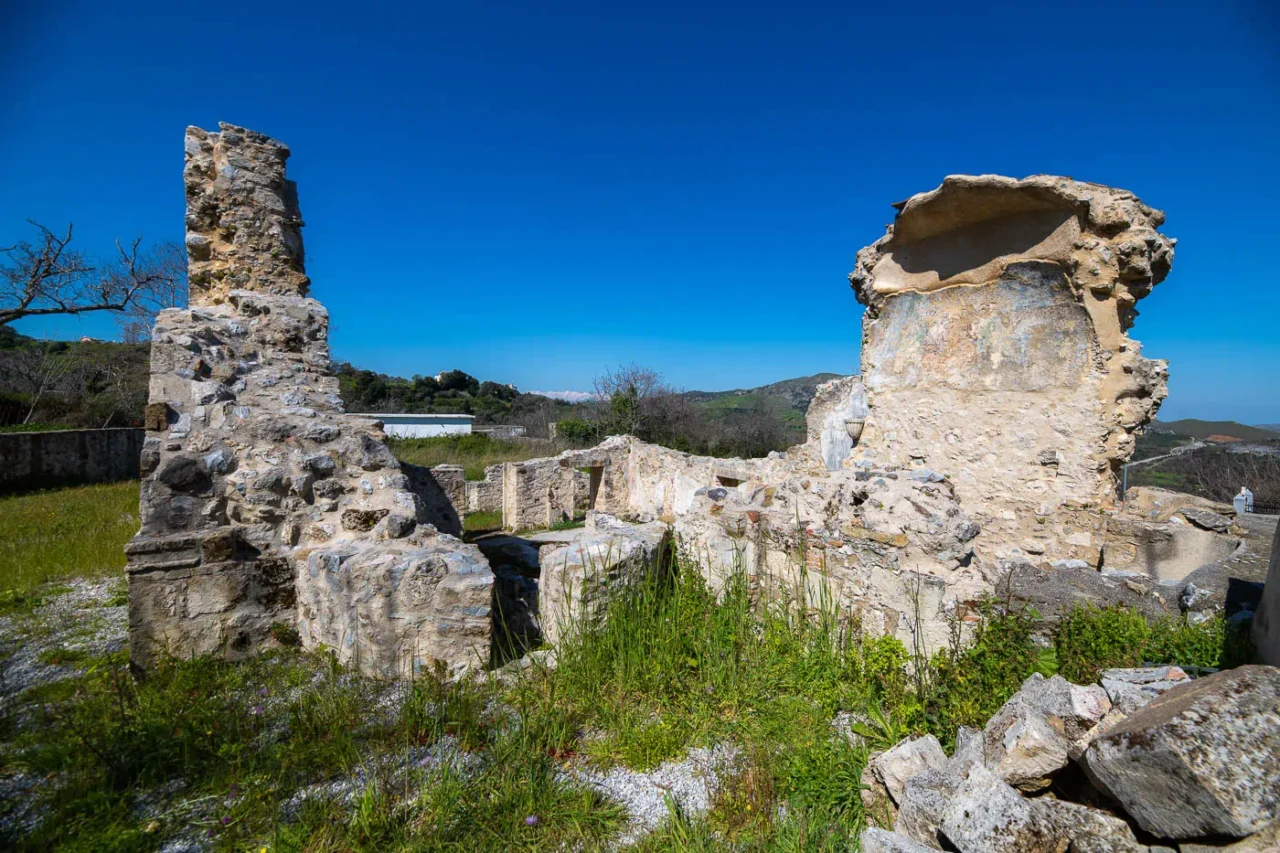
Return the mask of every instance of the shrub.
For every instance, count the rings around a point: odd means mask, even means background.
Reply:
[[[1063,615],[1054,630],[1054,643],[1060,674],[1073,683],[1086,684],[1096,682],[1101,669],[1138,666],[1144,659],[1144,650],[1152,630],[1144,616],[1138,611],[1119,605],[1100,608],[1090,604],[1071,610]]]
[[[583,419],[572,418],[560,420],[556,424],[556,438],[569,444],[584,445],[593,443],[599,439],[599,431],[596,425]]]
[[[1254,648],[1246,626],[1230,625],[1222,615],[1216,615],[1198,624],[1193,624],[1185,617],[1168,617],[1154,622],[1144,652],[1144,660],[1159,663],[1211,668],[1228,668],[1250,662],[1254,656]]]
[[[916,727],[931,731],[945,744],[951,744],[960,725],[980,728],[1018,690],[1025,679],[1036,669],[1040,654],[1032,635],[1036,615],[1033,611],[993,600],[980,604],[971,644],[962,646],[961,623],[957,622],[952,634],[952,646],[936,653],[927,664],[917,660],[916,667],[925,669],[917,674],[919,707],[906,709],[918,718]]]

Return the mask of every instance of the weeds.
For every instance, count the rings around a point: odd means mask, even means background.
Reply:
[[[1060,673],[1069,680],[1079,683],[1095,682],[1103,669],[1138,666],[1146,663],[1215,668],[1233,667],[1251,661],[1255,651],[1246,628],[1229,624],[1223,616],[1216,615],[1196,624],[1185,615],[1167,616],[1150,622],[1138,611],[1122,606],[1102,608],[1087,606],[1065,613],[1054,630],[1055,651]]]

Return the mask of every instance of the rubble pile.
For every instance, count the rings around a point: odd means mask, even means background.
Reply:
[[[1133,853],[1230,851],[1260,853],[1280,846],[1280,668],[1248,665],[1192,680],[1178,667],[1106,670],[1099,684],[1083,686],[1033,674],[981,731],[960,729],[953,756],[947,757],[933,736],[906,740],[871,759],[862,780],[864,804],[872,826],[861,836],[863,853],[918,853],[942,849],[971,853]]]

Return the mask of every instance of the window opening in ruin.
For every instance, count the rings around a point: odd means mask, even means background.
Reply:
[[[587,507],[591,510],[597,509],[596,505],[603,479],[604,466],[592,466],[587,468],[589,476],[589,489]]]
[[[725,476],[717,475],[716,478],[718,485],[728,488],[735,488],[741,485],[745,480]]]

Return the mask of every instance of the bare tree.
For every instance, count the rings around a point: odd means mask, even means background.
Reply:
[[[27,347],[14,352],[10,358],[7,371],[9,383],[22,390],[28,401],[27,414],[21,421],[28,425],[45,395],[51,393],[67,375],[73,363],[56,350],[56,344],[46,341],[44,345]]]
[[[666,385],[661,374],[651,369],[631,363],[606,371],[594,380],[595,400],[594,413],[605,434],[628,434],[647,438],[656,413],[655,402],[659,399],[676,393],[670,386]]]
[[[158,313],[166,308],[186,306],[188,298],[187,261],[185,248],[177,243],[167,241],[158,244],[151,249],[144,260],[147,268],[158,276],[150,286],[140,291],[118,317],[117,322],[121,332],[121,340],[127,343],[148,341]]]
[[[185,269],[176,268],[174,260],[182,248],[166,243],[148,252],[140,253],[141,237],[127,246],[116,241],[117,258],[98,266],[72,246],[73,228],[69,224],[64,236],[60,236],[41,224],[30,221],[39,233],[35,241],[22,241],[0,250],[5,262],[0,267],[0,327],[24,318],[55,315],[74,315],[98,311],[124,312],[136,306],[153,306],[186,290]]]

